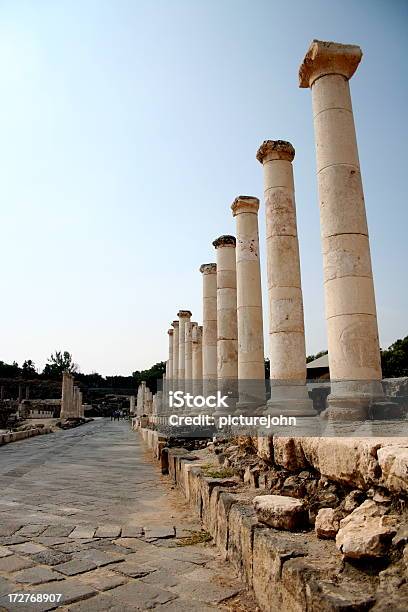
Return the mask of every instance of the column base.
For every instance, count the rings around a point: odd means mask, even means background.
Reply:
[[[313,406],[313,401],[309,399],[291,399],[289,398],[285,400],[268,400],[267,405],[266,413],[272,416],[278,416],[282,414],[283,416],[306,417],[316,417],[317,413]]]
[[[304,381],[281,381],[271,380],[271,397],[267,403],[267,412],[273,416],[278,415],[300,417],[312,417],[318,415],[313,406],[313,401],[309,397],[307,388]]]

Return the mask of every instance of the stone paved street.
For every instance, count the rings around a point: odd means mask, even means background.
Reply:
[[[207,544],[191,544],[185,537],[201,529],[181,497],[160,474],[158,468],[149,459],[138,435],[130,430],[128,423],[100,419],[78,428],[46,436],[40,436],[0,447],[0,610],[43,610],[56,609],[77,611],[109,610],[116,611],[153,609],[163,611],[201,611],[220,609],[252,610],[251,601],[245,593],[243,585],[235,576],[232,567],[221,560],[212,546]],[[9,593],[61,594],[60,602],[10,603]]]

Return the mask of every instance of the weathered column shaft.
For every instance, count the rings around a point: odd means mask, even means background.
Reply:
[[[202,336],[203,364],[203,381],[215,381],[217,377],[217,286],[216,263],[202,264],[200,270],[203,280],[203,332]]]
[[[266,219],[267,270],[268,276],[269,312],[269,345],[271,392],[270,406],[300,416],[311,416],[315,414],[306,387],[306,359],[303,305],[301,278],[292,163],[295,153],[293,146],[289,142],[266,140],[257,151],[257,159],[263,164],[264,174],[264,188]]]
[[[186,331],[185,333],[186,324],[190,322],[191,312],[187,310],[181,310],[178,312],[179,322],[179,353],[178,374],[179,384],[182,383],[184,389],[185,373],[185,366],[186,344]]]
[[[176,319],[171,323],[174,329],[173,336],[173,391],[176,391],[178,386],[178,378],[179,356],[179,323]]]
[[[187,322],[185,326],[185,380],[191,381],[192,377],[192,326],[195,324],[191,322]]]
[[[236,251],[236,240],[234,236],[224,235],[215,240],[212,245],[216,248],[217,266],[217,375],[218,381],[229,380],[237,380],[238,374],[238,347],[237,310]]]
[[[168,363],[168,369],[166,374],[168,383],[167,386],[167,392],[171,390],[172,390],[173,370],[173,351],[174,353],[173,344],[174,330],[169,328],[168,332],[169,340],[168,350],[169,350],[168,360],[167,365]]]
[[[259,200],[255,197],[245,196],[238,196],[231,207],[236,221],[236,262],[237,296],[238,348],[238,378],[242,380],[256,380],[265,378],[262,304],[261,281],[260,269],[258,219]]]
[[[341,411],[343,400],[349,404],[343,406],[347,411],[351,406],[350,400],[355,400],[354,411],[364,413],[370,399],[382,396],[380,353],[376,309],[367,223],[353,114],[348,80],[352,77],[362,57],[361,49],[357,46],[314,41],[309,48],[299,73],[301,87],[310,87],[312,91],[321,229],[323,252],[324,279],[329,361],[332,384],[332,394],[328,401],[333,400]]]
[[[195,395],[201,395],[203,391],[202,390],[202,380],[203,376],[202,369],[202,326],[200,326],[196,323],[192,323],[192,374],[193,386],[192,393]]]

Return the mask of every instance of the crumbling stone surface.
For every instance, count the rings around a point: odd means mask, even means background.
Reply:
[[[340,522],[340,528],[336,537],[336,545],[346,558],[356,559],[365,558],[375,558],[382,557],[387,551],[393,537],[397,530],[398,520],[398,516],[385,515],[387,509],[371,500],[366,500],[362,505],[357,508],[349,515]]]
[[[253,502],[258,518],[261,522],[277,529],[293,530],[301,527],[305,525],[305,506],[303,502],[297,499],[289,497],[277,495],[265,495],[255,497]]]
[[[386,447],[380,448],[377,453],[378,457],[378,462],[382,471],[381,481],[384,486],[391,491],[396,492],[408,490],[408,447],[387,446]]]
[[[315,531],[318,538],[327,539],[334,539],[339,529],[339,522],[336,518],[335,511],[331,508],[323,508],[318,511],[315,523]]]

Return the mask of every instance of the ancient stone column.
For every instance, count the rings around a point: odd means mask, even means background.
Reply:
[[[236,279],[236,240],[234,236],[222,235],[212,243],[216,250],[217,264],[217,370],[218,388],[222,395],[230,394],[230,410],[225,409],[217,409],[217,415],[234,411],[237,400],[238,358],[237,298]]]
[[[146,413],[145,412],[145,408],[146,386],[146,381],[141,381],[141,382],[138,388],[137,401],[137,416],[141,416]]]
[[[172,323],[173,329],[174,327],[173,338],[173,380],[172,391],[176,391],[178,387],[178,376],[179,354],[179,323],[176,319]]]
[[[257,160],[264,165],[264,189],[266,220],[267,268],[268,278],[269,312],[269,344],[271,397],[268,403],[270,410],[295,416],[315,416],[313,402],[309,399],[306,384],[306,359],[303,305],[297,228],[292,161],[296,152],[290,142],[266,140],[257,151]]]
[[[203,280],[203,322],[202,345],[203,392],[204,395],[210,395],[216,390],[217,370],[217,270],[215,262],[201,265],[200,270]]]
[[[192,323],[192,376],[193,386],[192,391],[193,395],[201,395],[203,391],[202,390],[202,380],[203,376],[202,371],[202,326],[200,326],[196,323]]]
[[[344,418],[364,418],[367,414],[368,404],[382,397],[380,352],[375,300],[366,214],[352,107],[348,80],[353,76],[363,55],[359,46],[317,41],[313,41],[300,68],[299,75],[300,87],[312,89],[322,244],[329,362],[332,385],[331,394],[328,399],[330,416]]]
[[[258,218],[259,202],[258,198],[249,196],[238,196],[231,206],[236,222],[236,260],[237,294],[238,350],[239,406],[260,406],[265,400],[265,383],[263,382],[265,377],[262,302],[259,250]]]
[[[83,397],[83,395],[81,391],[79,389],[78,398],[78,416],[81,418],[85,417],[84,416]]]
[[[63,372],[62,390],[61,411],[60,416],[62,419],[67,418],[72,418],[76,416],[74,402],[74,395],[73,376],[68,372]]]
[[[185,332],[186,324],[190,322],[190,318],[193,314],[188,310],[180,310],[177,315],[179,318],[179,352],[178,375],[179,389],[184,391],[185,387],[185,361],[186,343]]]
[[[174,331],[171,327],[168,331],[169,340],[168,351],[169,349],[168,362],[167,383],[168,381],[167,389],[167,393],[169,392],[168,391],[172,390],[173,372],[173,345]]]
[[[192,393],[192,328],[195,323],[191,322],[186,322],[185,327],[185,389],[186,393]]]

